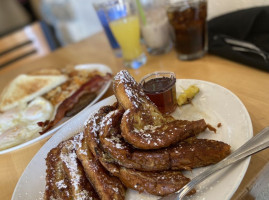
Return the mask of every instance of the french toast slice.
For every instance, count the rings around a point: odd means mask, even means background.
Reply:
[[[110,175],[100,163],[97,158],[93,156],[88,147],[85,138],[83,138],[81,144],[81,145],[77,150],[76,152],[78,157],[81,162],[88,179],[91,183],[102,200],[123,200],[125,199],[125,195],[126,189],[119,179],[116,177]]]
[[[70,139],[62,142],[55,148],[50,151],[46,159],[47,167],[46,187],[45,192],[45,199],[56,199],[89,200],[99,200],[98,196],[94,189],[89,182],[86,177],[82,166],[78,160],[76,153],[76,149],[79,144],[79,139],[82,134],[78,134]]]
[[[153,102],[151,102],[144,92],[141,87],[126,70],[122,70],[114,77],[113,86],[114,92],[117,99],[120,104],[125,110],[125,112],[121,122],[121,134],[127,142],[140,149],[158,149],[169,146],[190,137],[195,136],[206,129],[207,125],[203,119],[195,121],[176,120],[171,116],[163,115],[158,109]]]
[[[161,196],[165,196],[173,193],[179,190],[184,186],[190,181],[190,179],[186,177],[179,171],[173,171],[149,172],[143,172],[132,169],[128,169],[123,167],[121,167],[119,175],[119,177],[122,182],[126,187],[131,188],[140,192],[146,192],[154,195]],[[195,189],[194,189],[188,194],[193,194],[195,193]]]
[[[220,141],[205,139],[189,138],[189,139],[181,142],[172,148],[168,149],[171,161],[171,169],[181,169],[190,170],[194,168],[202,167],[217,163],[228,156],[231,152],[231,148],[230,145]]]
[[[66,177],[65,173],[63,169],[62,163],[59,157],[60,153],[60,150],[63,144],[64,143],[60,143],[56,148],[51,149],[46,158],[46,167],[47,165],[46,174],[46,185],[45,189],[44,198],[45,200],[58,199],[71,199],[69,191],[70,191],[70,186]]]
[[[77,134],[72,138],[64,142],[62,149],[61,147],[60,155],[60,159],[61,159],[66,176],[70,185],[70,190],[72,198],[72,199],[83,200],[87,200],[85,199],[92,200],[96,199],[100,200],[97,194],[92,186],[89,181],[88,181],[82,166],[78,159],[76,152],[76,150],[80,145],[81,141],[81,137],[83,137],[83,133],[78,133],[80,134]]]
[[[84,133],[85,139],[89,148],[89,149],[94,156],[97,157],[101,152],[98,139],[99,137],[100,125],[103,118],[104,117],[111,111],[116,109],[116,105],[111,105],[113,106],[104,106],[100,108],[97,112],[92,114],[90,118],[88,119],[84,125]]]
[[[149,172],[139,171],[134,169],[130,169],[117,165],[104,162],[100,162],[110,173],[119,178],[124,185],[128,188],[130,188],[139,192],[146,192],[153,195],[161,196],[165,196],[173,193],[179,190],[191,180],[186,177],[179,171],[172,171],[172,170],[157,172]],[[196,192],[194,188],[188,195],[193,194]]]
[[[138,171],[133,169],[129,169],[116,164],[114,164],[114,160],[105,152],[104,152],[101,144],[98,138],[103,136],[103,132],[99,131],[104,127],[110,126],[112,131],[116,131],[116,128],[112,128],[109,122],[117,122],[112,125],[119,125],[124,110],[121,108],[116,109],[115,106],[113,110],[111,106],[103,107],[88,120],[88,123],[85,128],[87,129],[88,134],[92,135],[91,139],[88,138],[88,144],[82,152],[87,152],[84,150],[91,147],[88,146],[95,146],[94,153],[96,153],[96,157],[105,169],[109,171],[112,175],[118,177],[124,185],[140,192],[147,192],[154,195],[164,196],[172,193],[177,191],[182,188],[185,184],[189,182],[188,178],[182,175],[181,171],[172,171],[152,172]],[[93,130],[92,126],[94,124],[100,124]],[[107,140],[113,139],[117,140],[116,138],[112,138],[106,137]],[[103,114],[110,109],[112,110],[105,115]],[[121,148],[120,145],[116,147]],[[99,149],[96,151],[97,147]]]
[[[157,171],[173,169],[174,170],[191,170],[191,169],[216,163],[226,157],[230,152],[230,146],[222,142],[212,140],[200,139],[194,138],[179,142],[172,146],[156,150],[145,150],[137,149],[133,147],[125,141],[121,134],[120,123],[123,111],[120,107],[118,109],[111,111],[101,120],[99,133],[95,135],[99,143],[100,149],[106,152],[102,154],[107,158],[106,162],[112,163],[116,163],[127,168],[131,168],[142,171]]]

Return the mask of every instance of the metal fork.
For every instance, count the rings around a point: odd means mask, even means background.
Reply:
[[[159,200],[180,200],[191,190],[198,184],[204,180],[209,176],[215,172],[228,166],[240,160],[256,153],[269,147],[269,127],[266,127],[266,128],[246,142],[246,143],[236,150],[223,160],[220,162],[214,165],[213,166],[194,178],[180,190],[177,192],[162,198]]]

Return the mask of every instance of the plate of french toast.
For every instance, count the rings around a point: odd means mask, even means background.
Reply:
[[[171,114],[163,114],[144,92],[142,88],[125,69],[116,74],[113,80],[114,95],[88,108],[83,110],[55,133],[34,157],[25,170],[17,184],[11,199],[98,199],[155,200],[178,191],[193,178],[212,165],[222,160],[253,136],[252,124],[248,113],[245,107],[238,97],[225,88],[216,84],[204,81],[187,79],[176,79],[177,97],[192,84],[199,88],[199,93],[189,103],[179,107]],[[190,192],[186,198],[191,200],[208,199],[230,199],[242,180],[249,164],[249,158],[237,164],[229,167],[214,174]]]
[[[67,66],[59,69],[53,68],[48,68],[38,69],[24,74],[20,74],[8,83],[0,94],[0,154],[2,154],[16,150],[31,144],[44,138],[52,134],[59,128],[65,124],[70,119],[86,107],[94,104],[105,92],[111,83],[112,73],[110,68],[101,64],[82,64],[74,66]]]

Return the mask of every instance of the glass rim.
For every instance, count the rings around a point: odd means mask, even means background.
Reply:
[[[141,77],[140,83],[147,78],[153,75],[164,74],[170,75],[168,74],[173,75],[173,78],[176,78],[176,76],[174,72],[168,71],[156,71],[148,74],[146,74],[142,79]]]
[[[147,90],[143,87],[143,83],[146,83],[146,79],[152,76],[155,76],[155,78],[168,77],[166,76],[160,76],[163,75],[170,75],[169,79],[170,78],[172,78],[171,81],[172,82],[168,85],[167,86],[164,90],[165,91],[158,91],[160,92],[155,91],[154,93],[162,93],[167,90],[168,90],[174,86],[176,82],[176,76],[174,72],[168,71],[156,71],[152,73],[150,73],[146,75],[141,79],[139,83],[143,89],[145,93],[150,93],[152,92]],[[156,76],[161,75],[158,77]]]
[[[207,0],[176,0],[174,1],[169,1],[167,2],[167,6],[173,6],[171,7],[175,6],[179,6],[186,2],[193,3],[203,2],[207,2]]]
[[[124,1],[120,0],[108,0],[110,1],[106,0],[101,0],[103,1],[96,1],[92,3],[94,7],[95,6],[111,6],[121,4],[121,5],[124,4],[129,3],[125,0]]]

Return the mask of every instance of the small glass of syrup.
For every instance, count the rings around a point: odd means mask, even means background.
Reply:
[[[165,114],[169,114],[173,112],[176,108],[177,107],[176,94],[176,78],[174,73],[172,72],[165,72],[159,71],[147,75],[141,80],[140,84],[141,84],[143,89],[146,94],[150,99],[158,108],[161,112]]]

